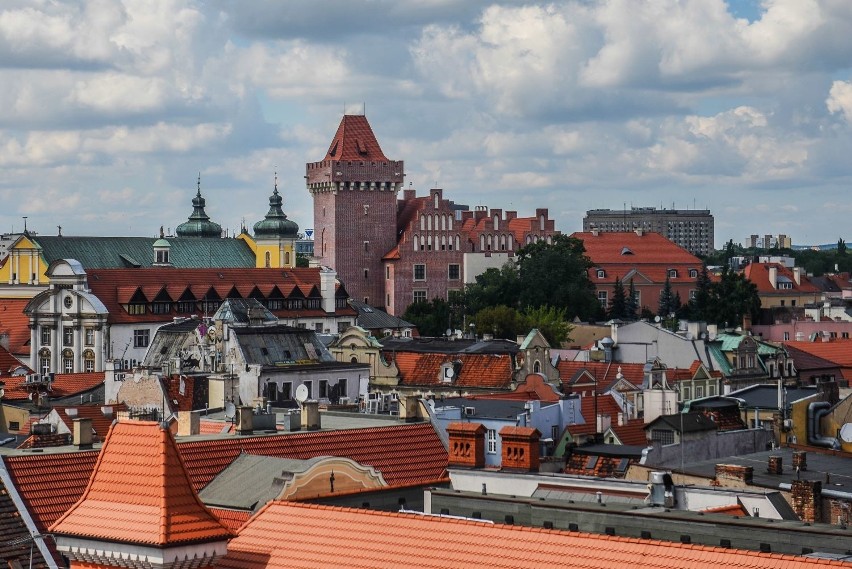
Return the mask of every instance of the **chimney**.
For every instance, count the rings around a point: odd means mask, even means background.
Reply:
[[[449,448],[448,465],[452,467],[483,468],[485,464],[485,434],[487,429],[481,423],[449,423],[447,429],[449,440]]]
[[[540,464],[539,442],[541,435],[537,429],[528,427],[503,427],[499,433],[502,443],[502,468],[532,472],[538,472]]]
[[[796,470],[807,471],[807,455],[805,451],[793,451],[792,456],[792,468]]]
[[[337,274],[335,270],[324,267],[320,271],[320,291],[322,299],[322,309],[327,313],[334,313],[335,311],[336,280]]]
[[[777,275],[778,271],[777,266],[771,265],[768,268],[768,276],[770,284],[773,289],[777,289]]]
[[[751,332],[752,324],[752,319],[750,314],[744,314],[743,319],[742,326],[743,332],[747,334]]]
[[[240,435],[251,435],[253,432],[253,409],[249,406],[239,406],[237,412],[236,433]]]
[[[803,522],[822,522],[822,509],[821,482],[819,481],[796,479],[792,481],[791,490],[792,505],[795,512]]]
[[[304,430],[318,430],[321,428],[319,408],[319,402],[316,400],[308,400],[302,403],[301,416],[301,428]]]
[[[420,411],[420,402],[419,398],[413,395],[410,395],[403,398],[402,404],[400,408],[401,412],[400,418],[405,420],[405,423],[416,422],[422,419]]]
[[[600,232],[599,229],[595,227],[596,228],[592,228],[591,231],[592,236],[597,237],[598,237]]]
[[[603,433],[611,427],[611,416],[608,414],[597,414],[597,433]]]
[[[644,232],[643,228],[640,227],[635,230],[636,235],[640,237],[642,237],[644,233]]]
[[[723,486],[734,486],[751,485],[753,478],[753,467],[749,466],[734,465],[728,464],[717,464],[715,467],[715,476],[717,481],[724,481],[734,482],[740,484],[720,484]]]
[[[200,412],[181,411],[179,415],[178,420],[178,429],[177,436],[191,436],[200,434]]]
[[[778,475],[783,475],[782,456],[775,455],[768,458],[767,471],[769,474]]]
[[[801,278],[802,268],[797,266],[793,267],[792,271],[793,275],[793,279],[797,286],[801,284]]]
[[[81,449],[92,447],[93,438],[92,431],[92,420],[89,418],[75,418],[73,421],[73,437],[72,444]]]

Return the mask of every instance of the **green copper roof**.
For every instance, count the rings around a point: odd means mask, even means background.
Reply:
[[[211,221],[204,210],[206,202],[200,192],[200,177],[199,175],[197,193],[192,201],[194,209],[187,222],[180,224],[176,229],[176,234],[180,237],[204,237],[217,238],[221,237],[222,229],[220,225]]]
[[[153,244],[153,247],[161,248],[164,247],[170,247],[170,245],[169,241],[163,238],[159,238],[161,239],[157,239]]]
[[[264,220],[258,222],[253,226],[255,237],[284,237],[297,238],[298,226],[295,222],[288,220],[281,207],[283,201],[278,192],[276,183],[273,193],[269,199],[270,208]]]
[[[59,259],[77,259],[85,269],[125,268],[138,266],[145,267],[155,266],[154,243],[159,239],[151,237],[95,237],[37,236],[32,239],[42,248],[42,254],[47,264]],[[255,268],[255,256],[251,249],[243,240],[230,238],[206,239],[175,237],[168,240],[170,247],[169,260],[172,266],[179,268]]]

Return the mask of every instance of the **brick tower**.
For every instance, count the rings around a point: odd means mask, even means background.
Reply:
[[[324,159],[306,165],[307,188],[313,196],[314,210],[314,255],[322,265],[335,269],[351,297],[378,306],[384,306],[384,281],[382,257],[396,245],[397,193],[403,183],[404,175],[404,161],[390,161],[383,153],[366,117],[362,115],[344,115]]]

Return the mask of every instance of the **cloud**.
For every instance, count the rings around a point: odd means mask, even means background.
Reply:
[[[841,113],[847,122],[852,123],[852,82],[842,81],[834,81],[829,92],[829,96],[826,101],[826,106],[831,113]]]

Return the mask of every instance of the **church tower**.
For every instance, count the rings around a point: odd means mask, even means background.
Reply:
[[[296,266],[296,249],[295,244],[298,237],[298,225],[287,217],[282,208],[283,199],[277,190],[277,175],[273,193],[269,199],[269,210],[264,219],[256,223],[253,227],[256,246],[256,266],[268,268],[292,268]]]
[[[382,257],[396,246],[397,193],[403,183],[404,175],[404,161],[391,161],[384,155],[365,115],[344,115],[325,157],[321,161],[306,164],[307,187],[313,196],[314,210],[314,255],[322,265],[334,268],[352,298],[380,307],[384,307],[384,281]]]

